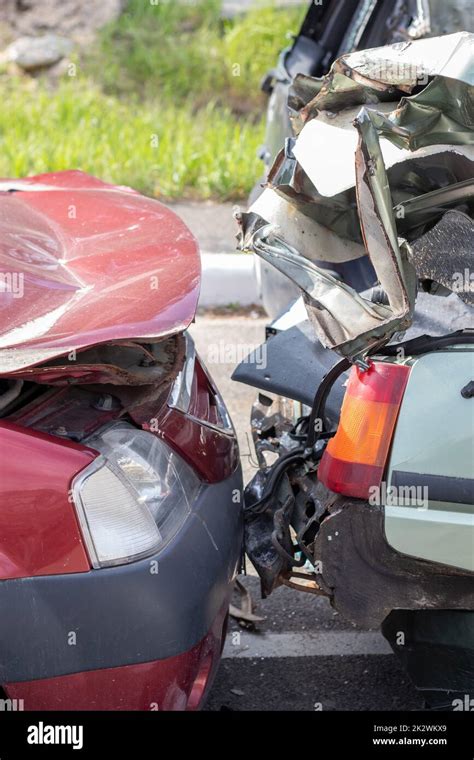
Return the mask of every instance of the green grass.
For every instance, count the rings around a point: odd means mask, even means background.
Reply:
[[[87,66],[87,70],[102,81],[106,91],[116,94],[139,93],[149,98],[160,97],[175,103],[191,98],[196,105],[212,98],[239,111],[260,112],[264,102],[259,90],[260,80],[267,70],[275,64],[278,51],[287,44],[290,31],[297,32],[302,16],[301,9],[276,9],[270,1],[235,19],[224,21],[220,16],[220,0],[189,0],[180,3],[175,0],[162,0],[155,6],[144,0],[131,0],[127,12],[116,22],[103,31],[100,42]]]
[[[103,30],[94,48],[77,62],[77,76],[63,76],[55,88],[45,82],[0,73],[0,95],[5,106],[0,111],[0,176],[18,176],[77,167],[113,182],[130,185],[146,193],[168,199],[179,197],[233,199],[244,198],[262,171],[255,152],[263,139],[263,121],[265,102],[259,92],[259,79],[275,61],[278,50],[285,45],[288,30],[296,31],[303,12],[266,7],[229,22],[221,20],[218,0],[181,1],[162,0],[155,6],[147,0],[131,0],[126,14]]]
[[[231,199],[244,196],[258,175],[258,162],[254,158],[261,136],[253,124],[235,119],[229,111],[210,104],[196,113],[190,104],[183,104],[178,108],[157,103],[135,104],[104,95],[96,85],[79,80],[62,83],[53,94],[41,86],[32,90],[14,86],[2,86],[3,101],[7,100],[9,108],[0,110],[0,176],[7,177],[78,168],[115,183],[130,185],[148,194],[170,199],[182,197]]]

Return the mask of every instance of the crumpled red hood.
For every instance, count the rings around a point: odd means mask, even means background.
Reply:
[[[109,341],[167,336],[185,329],[194,317],[200,289],[200,258],[196,240],[182,221],[168,208],[127,188],[110,185],[81,172],[68,171],[17,180],[0,180],[0,372],[12,372],[85,347]]]

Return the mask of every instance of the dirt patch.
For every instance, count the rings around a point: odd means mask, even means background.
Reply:
[[[2,0],[0,8],[0,44],[7,44],[20,36],[37,36],[52,32],[69,37],[78,42],[82,42],[92,38],[95,32],[109,22],[117,18],[124,9],[127,0],[62,0]]]

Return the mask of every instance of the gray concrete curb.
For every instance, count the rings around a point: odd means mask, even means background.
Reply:
[[[199,306],[208,308],[233,304],[244,306],[260,303],[254,267],[253,255],[238,253],[201,253],[202,265],[202,280]]]
[[[243,306],[259,303],[258,287],[254,271],[254,256],[236,252],[236,236],[238,228],[233,216],[234,205],[229,203],[180,201],[180,202],[165,204],[182,219],[198,241],[201,252],[203,277],[201,291],[200,306],[209,308],[233,304]]]

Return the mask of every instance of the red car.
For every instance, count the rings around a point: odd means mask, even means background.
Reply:
[[[200,287],[200,260],[197,242],[174,212],[128,188],[113,186],[80,172],[68,171],[0,183],[0,697],[25,710],[52,709],[175,710],[198,709],[214,676],[222,649],[232,583],[240,563],[242,536],[242,477],[235,433],[224,404],[185,330],[194,318]]]

